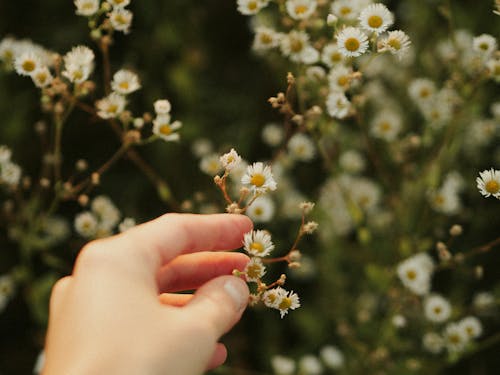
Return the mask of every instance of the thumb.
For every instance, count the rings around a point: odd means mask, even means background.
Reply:
[[[204,320],[214,328],[215,340],[218,340],[221,336],[232,328],[239,320],[248,303],[249,295],[249,289],[244,281],[234,276],[221,276],[211,280],[198,289],[194,296],[184,308],[188,314],[192,314],[198,319],[202,316]]]

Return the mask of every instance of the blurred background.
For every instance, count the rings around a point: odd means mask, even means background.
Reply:
[[[191,145],[198,138],[209,138],[220,152],[234,146],[247,160],[262,160],[272,156],[272,151],[261,143],[261,129],[267,122],[280,121],[280,116],[267,104],[267,99],[285,88],[288,65],[258,56],[250,50],[253,38],[248,18],[237,12],[235,1],[207,0],[142,0],[132,2],[129,8],[135,14],[130,35],[117,34],[111,52],[113,71],[124,67],[133,69],[140,75],[143,89],[132,95],[130,108],[138,112],[152,109],[152,103],[158,98],[169,98],[174,118],[182,121],[181,142],[165,144],[159,141],[139,151],[169,184],[178,205],[198,193],[205,195],[207,201],[221,202],[220,194],[213,185],[211,178],[200,171],[197,158],[192,154]],[[308,350],[316,350],[336,336],[336,327],[320,321],[317,316],[348,302],[336,299],[337,292],[317,283],[317,278],[291,281],[290,288],[300,292],[304,307],[282,321],[276,313],[262,309],[250,309],[237,329],[227,337],[231,350],[228,366],[217,372],[221,374],[271,374],[269,359],[274,354],[303,355]],[[20,291],[0,315],[0,374],[30,374],[43,344],[47,296],[54,280],[64,273],[61,269],[48,273],[36,263],[33,268],[42,277],[30,287]],[[72,1],[48,0],[41,2],[30,0],[0,1],[0,38],[10,35],[31,40],[60,53],[65,53],[79,43],[95,48],[89,36],[85,18],[76,16]],[[12,148],[15,159],[29,175],[36,176],[39,169],[40,145],[34,127],[37,122],[45,120],[39,109],[39,94],[31,82],[14,74],[0,73],[0,142]],[[157,196],[155,188],[128,160],[122,160],[106,175],[96,192],[109,195],[124,214],[141,222],[176,208],[166,204]],[[110,129],[99,122],[87,123],[85,115],[77,112],[73,115],[63,136],[64,163],[70,167],[83,156],[96,169],[119,144]],[[410,35],[417,49],[427,42],[448,33],[448,27],[439,9],[446,2],[434,0],[385,1],[395,14],[400,27]],[[451,1],[457,24],[477,35],[483,33],[499,36],[498,20],[492,13],[492,2],[488,0]],[[499,347],[498,343],[439,371],[444,374],[495,374],[500,368]],[[320,166],[320,162],[314,162],[297,168],[298,183],[305,194],[314,197],[325,177],[315,172]],[[488,208],[486,220],[477,221],[476,228],[470,228],[477,238],[493,238],[499,234],[498,205]],[[0,231],[0,274],[9,271],[18,261],[15,245],[6,239],[6,233]],[[493,254],[484,259],[489,275],[479,287],[489,287],[499,281],[500,256]],[[293,221],[271,227],[276,238],[290,239],[296,230]],[[55,249],[70,263],[83,241],[74,239],[70,245]],[[433,68],[422,54],[418,69],[425,75]],[[80,211],[76,203],[62,206],[63,213],[70,215]],[[328,273],[328,258],[317,257],[323,276]],[[301,251],[311,254],[316,251],[314,240],[308,240]],[[492,84],[484,94],[498,97],[498,86]],[[473,237],[463,239],[475,243]]]

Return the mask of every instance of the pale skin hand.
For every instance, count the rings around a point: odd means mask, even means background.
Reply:
[[[230,275],[233,269],[243,269],[249,258],[242,254],[224,251],[240,247],[244,233],[252,230],[252,224],[247,217],[240,215],[203,215],[167,214],[153,221],[143,224],[111,238],[92,242],[83,248],[78,257],[72,275],[61,279],[55,286],[51,295],[49,325],[46,344],[46,362],[43,375],[116,374],[171,374],[196,375],[221,364],[226,360],[227,350],[218,341],[240,318],[247,304],[249,292],[244,281]],[[180,295],[173,292],[197,288],[194,295]]]

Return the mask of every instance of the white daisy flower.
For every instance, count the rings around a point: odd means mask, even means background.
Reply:
[[[15,186],[19,184],[21,178],[22,172],[21,168],[16,164],[10,161],[6,161],[0,165],[0,182],[2,182],[12,186]]]
[[[237,0],[237,9],[241,14],[246,15],[252,15],[256,14],[263,8],[268,5],[268,1],[258,0]]]
[[[330,43],[326,45],[325,45],[322,51],[321,57],[321,61],[329,67],[332,67],[338,64],[340,64],[344,62],[344,56],[340,51],[339,46],[335,43]]]
[[[480,311],[483,311],[488,310],[495,307],[495,297],[492,293],[488,292],[480,292],[476,294],[475,294],[473,299],[472,304],[474,308]]]
[[[487,34],[483,34],[474,38],[473,39],[473,45],[472,47],[474,51],[484,56],[490,56],[497,48],[497,43],[496,38],[491,35]]]
[[[71,82],[76,83],[81,83],[87,80],[92,72],[94,67],[94,60],[95,56],[92,50],[85,46],[76,46],[69,52],[64,56],[64,62],[65,68],[62,74],[65,77]]]
[[[320,353],[320,357],[323,362],[328,368],[336,370],[342,368],[344,365],[345,361],[343,353],[335,346],[331,345],[321,347]]]
[[[359,1],[347,0],[337,0],[332,3],[331,8],[331,12],[339,18],[347,20],[355,20],[359,15],[360,8],[359,5]]]
[[[141,87],[138,76],[134,72],[125,69],[121,69],[114,74],[111,86],[114,91],[120,94],[125,95],[129,94],[137,90]]]
[[[35,53],[32,49],[29,49],[15,57],[14,64],[16,72],[20,75],[25,76],[30,76],[38,69],[42,67],[42,63],[39,55]]]
[[[97,113],[101,118],[106,119],[115,118],[121,114],[124,110],[126,105],[126,101],[125,97],[117,93],[113,92],[111,94],[104,98],[96,102]]]
[[[211,176],[214,176],[220,173],[223,169],[223,168],[220,162],[220,158],[219,154],[214,153],[203,156],[200,161],[199,166],[201,171]]]
[[[75,217],[74,226],[75,229],[78,234],[85,238],[92,238],[96,236],[98,225],[98,220],[94,214],[88,210],[84,212],[80,213]]]
[[[15,52],[16,40],[12,38],[8,37],[6,37],[0,41],[0,60],[4,61],[5,63],[10,65],[12,61],[13,61],[15,56]]]
[[[269,222],[273,218],[275,210],[275,205],[273,200],[267,196],[260,196],[247,208],[246,214],[251,218],[254,223],[262,223]]]
[[[500,170],[496,170],[492,168],[489,170],[485,170],[479,173],[480,177],[476,178],[477,187],[482,195],[486,197],[492,196],[500,200]]]
[[[310,375],[319,375],[323,373],[323,367],[320,361],[316,356],[312,355],[308,354],[310,355],[305,355],[300,358],[298,364],[299,369],[301,374]]]
[[[302,31],[298,31],[292,30],[291,32],[282,36],[280,44],[280,48],[284,56],[289,57],[292,61],[297,62],[301,62],[304,54],[309,46],[309,36],[306,32]]]
[[[437,323],[441,323],[445,321],[450,317],[451,313],[451,306],[448,300],[437,294],[433,294],[425,298],[423,305],[425,317],[430,321]]]
[[[277,124],[273,123],[268,123],[262,130],[262,139],[268,146],[275,147],[279,145],[283,142],[285,136],[283,127]]]
[[[31,76],[32,79],[34,83],[37,87],[42,88],[49,86],[52,82],[53,81],[53,77],[49,69],[45,66],[35,70]]]
[[[435,191],[429,193],[429,198],[431,207],[435,210],[449,216],[457,214],[461,208],[461,203],[460,198],[457,191],[454,189],[443,187]]]
[[[114,8],[123,8],[130,4],[130,0],[107,0],[107,2],[111,4]]]
[[[154,108],[157,115],[165,115],[170,113],[171,109],[171,105],[169,101],[165,99],[161,99],[163,100],[156,100],[154,103]]]
[[[124,32],[125,34],[129,33],[133,17],[133,13],[125,9],[119,8],[114,8],[112,12],[109,15],[109,19],[113,28],[118,31]]]
[[[362,10],[359,19],[361,27],[367,31],[375,33],[379,35],[384,32],[393,24],[394,20],[393,14],[389,11],[385,5],[379,3],[375,4],[371,4]]]
[[[318,62],[320,58],[320,54],[315,48],[310,45],[309,45],[307,46],[306,46],[303,52],[300,57],[299,61],[307,65],[311,65],[316,63]]]
[[[473,316],[469,316],[465,318],[464,318],[458,323],[460,327],[468,338],[471,339],[475,339],[479,337],[482,333],[483,329],[482,330],[482,325],[479,319]]]
[[[425,78],[419,78],[410,82],[408,90],[410,97],[418,104],[423,102],[427,102],[431,100],[436,92],[436,87],[434,82],[429,79]]]
[[[265,275],[266,271],[264,264],[263,264],[261,259],[257,257],[252,257],[245,267],[243,271],[247,282],[257,282]]]
[[[397,273],[404,286],[417,295],[424,295],[429,292],[431,285],[431,278],[434,268],[434,264],[431,257],[425,253],[419,253],[399,263],[397,267]]]
[[[315,66],[311,66],[307,67],[306,72],[305,74],[308,79],[312,81],[322,81],[326,76],[326,72],[324,68],[320,66],[314,65]]]
[[[316,8],[317,4],[317,0],[287,0],[286,5],[286,9],[291,18],[296,20],[300,20],[305,19],[311,16],[314,12]]]
[[[346,183],[342,182],[343,187],[348,193],[355,204],[361,209],[366,212],[369,212],[375,209],[380,201],[382,194],[380,189],[378,185],[372,181],[367,178],[361,177],[355,177],[346,179]]]
[[[100,4],[100,0],[74,0],[74,4],[76,8],[76,13],[77,15],[86,16],[88,17],[94,15],[99,10]]]
[[[362,155],[358,151],[354,150],[347,150],[340,155],[339,160],[339,166],[347,172],[354,174],[361,173],[364,169],[366,164],[365,160]]]
[[[267,231],[263,230],[255,230],[257,231],[252,231],[245,234],[243,242],[244,250],[251,255],[258,257],[264,257],[270,254],[274,248],[274,244],[272,243],[271,236]]]
[[[276,355],[271,357],[271,366],[273,370],[276,375],[295,375],[296,366],[295,361],[291,358],[280,355]]]
[[[280,315],[282,319],[286,314],[287,314],[289,310],[294,310],[300,307],[300,301],[298,295],[292,291],[288,292],[285,289],[284,292],[279,294],[279,298],[276,304],[278,310],[280,310]]]
[[[263,193],[276,190],[277,185],[272,175],[270,166],[266,166],[261,162],[256,162],[249,166],[248,165],[245,175],[244,174],[240,182],[245,185],[250,185],[250,188],[257,193]]]
[[[315,157],[316,153],[315,145],[309,136],[302,133],[297,133],[289,139],[287,146],[288,151],[290,155],[293,159],[306,162],[311,160]]]
[[[170,114],[165,114],[163,115],[158,115],[153,121],[153,128],[152,130],[154,134],[158,136],[165,141],[177,141],[180,139],[180,135],[174,132],[182,127],[182,122],[178,121],[171,122]]]
[[[220,161],[223,167],[226,171],[230,171],[234,169],[234,168],[238,166],[242,159],[241,158],[236,151],[232,148],[229,152],[225,154],[220,157]]]
[[[278,308],[278,304],[284,294],[285,296],[287,291],[280,287],[275,287],[277,288],[270,289],[265,291],[262,296],[262,300],[267,307],[274,308]]]
[[[444,346],[444,339],[438,334],[434,332],[428,332],[423,336],[422,340],[422,344],[425,350],[433,354],[438,354],[443,350]]]
[[[341,119],[346,118],[349,114],[352,107],[350,102],[347,98],[344,93],[338,92],[332,92],[328,95],[326,103],[327,109],[330,116],[334,118]]]
[[[395,112],[390,110],[384,110],[377,115],[374,119],[371,124],[371,134],[376,137],[390,142],[396,139],[401,129],[402,123],[401,117]]]
[[[332,68],[328,75],[329,87],[331,92],[344,92],[348,90],[350,86],[352,79],[352,70],[343,65],[339,65]]]
[[[281,37],[281,34],[272,29],[264,26],[260,26],[255,29],[255,35],[253,43],[253,49],[257,51],[261,51],[271,49],[279,46]]]
[[[119,209],[114,204],[109,197],[102,195],[95,197],[92,201],[90,207],[92,212],[98,219],[100,229],[109,232],[119,223],[121,216]]]
[[[410,47],[411,42],[407,34],[400,30],[396,30],[388,32],[387,36],[382,39],[379,43],[378,51],[381,52],[388,51],[392,54],[396,56],[400,59],[407,53]]]
[[[469,341],[468,337],[459,324],[455,323],[449,323],[444,330],[443,334],[445,345],[450,352],[459,352],[463,350]]]
[[[357,57],[363,54],[368,50],[369,44],[367,36],[358,28],[354,27],[347,27],[338,33],[336,37],[339,50],[344,56],[349,57]]]

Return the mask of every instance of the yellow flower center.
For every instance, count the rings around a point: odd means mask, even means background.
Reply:
[[[165,124],[160,126],[159,131],[162,135],[170,135],[172,133],[172,129],[171,128],[168,124]]]
[[[337,62],[341,61],[342,57],[342,54],[339,52],[333,52],[330,56],[331,61],[333,62]]]
[[[415,270],[408,270],[406,274],[408,279],[411,280],[415,280],[417,276],[417,272],[416,274]]]
[[[442,308],[438,306],[437,305],[434,309],[434,313],[438,315],[440,315],[442,311]]]
[[[341,78],[340,76],[337,82],[340,86],[346,86],[349,82],[349,77],[347,76],[342,76]]]
[[[44,84],[47,80],[48,77],[46,73],[45,72],[41,72],[37,74],[36,75],[36,80],[42,84]]]
[[[23,62],[22,65],[23,70],[27,72],[31,72],[35,70],[36,66],[36,63],[32,60],[27,60]]]
[[[485,51],[489,49],[489,45],[486,43],[481,43],[479,46],[480,49],[485,50]]]
[[[401,47],[401,43],[398,39],[394,38],[388,40],[388,45],[394,49],[396,50],[400,50],[402,46]]]
[[[500,190],[500,184],[495,180],[489,180],[485,185],[485,189],[488,193],[493,194],[498,193]]]
[[[249,277],[255,279],[259,278],[261,273],[261,266],[257,264],[253,264],[248,266],[246,272],[248,276]]]
[[[271,304],[275,302],[277,297],[276,294],[271,293],[267,295],[267,298]]]
[[[459,335],[457,334],[451,334],[449,337],[449,341],[454,344],[457,344],[461,342],[461,339]]]
[[[430,90],[426,88],[422,88],[419,93],[421,98],[425,98],[429,96],[430,94]]]
[[[250,245],[250,249],[256,251],[256,252],[261,253],[264,251],[264,247],[261,243],[255,242],[254,242]]]
[[[434,199],[435,204],[438,206],[442,206],[444,204],[444,200],[445,201],[443,196],[441,195],[437,195]]]
[[[93,2],[89,1],[89,2],[84,3],[82,7],[83,10],[92,10],[94,9],[94,5]]]
[[[296,40],[292,40],[290,44],[290,49],[291,47],[292,52],[296,53],[300,52],[303,48],[303,43],[301,40],[295,39]]]
[[[261,33],[260,39],[261,43],[265,44],[269,44],[272,43],[272,37],[268,34],[263,33],[262,35]]]
[[[377,28],[381,27],[383,23],[383,19],[379,16],[377,15],[373,15],[369,17],[367,22],[370,27],[373,28]]]
[[[252,1],[250,2],[249,2],[247,6],[250,11],[253,11],[257,9],[258,7],[258,5],[256,1]]]
[[[265,176],[259,173],[256,173],[251,177],[250,182],[253,185],[259,187],[263,186],[265,182]]]
[[[115,22],[119,24],[124,25],[128,24],[128,19],[126,17],[121,14],[116,14],[114,17]]]
[[[391,130],[391,126],[389,122],[385,121],[380,124],[380,128],[382,132],[386,132],[390,130]]]
[[[260,207],[259,207],[255,209],[254,214],[257,216],[261,216],[264,212],[264,210]]]
[[[124,90],[128,90],[129,88],[130,87],[128,82],[127,81],[123,81],[119,83],[119,87]]]
[[[304,14],[308,9],[308,7],[304,5],[299,5],[295,7],[295,13],[299,15],[302,14]]]
[[[342,16],[346,16],[350,14],[352,10],[350,7],[345,6],[340,9],[340,13]]]
[[[115,104],[110,104],[108,107],[107,111],[110,113],[116,113],[118,110],[118,106]]]
[[[360,46],[360,43],[358,39],[354,38],[348,38],[344,43],[345,48],[349,51],[352,52],[354,52],[358,50]]]
[[[285,310],[291,307],[292,303],[292,302],[291,298],[288,297],[284,297],[281,301],[278,306],[280,310]]]

